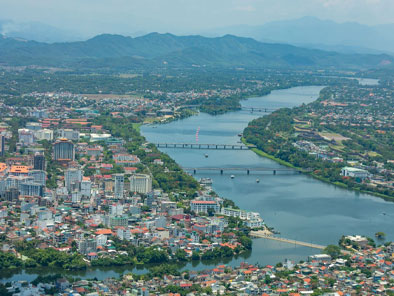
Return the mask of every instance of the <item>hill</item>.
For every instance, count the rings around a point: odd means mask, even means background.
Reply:
[[[102,69],[123,70],[166,68],[188,68],[192,67],[231,68],[237,67],[254,68],[322,68],[361,69],[374,68],[390,65],[394,62],[391,56],[383,54],[376,55],[368,54],[342,54],[334,52],[303,48],[284,44],[262,43],[250,38],[238,37],[230,35],[214,38],[210,38],[199,36],[177,36],[170,34],[153,33],[140,37],[134,38],[117,35],[103,34],[83,42],[55,43],[51,44],[12,38],[0,37],[0,63],[4,65],[18,66],[29,65],[60,67],[66,67],[78,69]]]

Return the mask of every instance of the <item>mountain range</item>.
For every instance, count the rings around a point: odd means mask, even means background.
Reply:
[[[353,22],[338,23],[330,20],[323,20],[313,17],[304,17],[299,19],[270,22],[259,26],[253,26],[243,25],[219,28],[214,29],[201,33],[208,36],[220,36],[224,34],[233,34],[239,36],[250,37],[263,42],[273,42],[291,44],[303,47],[337,51],[348,53],[394,53],[394,24],[390,24],[370,26]]]
[[[122,70],[165,68],[180,68],[203,67],[219,68],[221,67],[232,68],[236,67],[255,68],[315,68],[365,69],[380,67],[386,67],[393,64],[394,60],[390,55],[382,54],[346,54],[329,51],[303,48],[285,44],[265,43],[248,38],[226,35],[222,37],[209,38],[196,35],[192,36],[177,36],[170,34],[151,33],[147,35],[135,38],[106,34],[97,36],[86,41],[59,43],[46,43],[6,37],[0,37],[0,63],[4,65],[18,66],[31,65],[72,68],[77,69],[103,69]]]

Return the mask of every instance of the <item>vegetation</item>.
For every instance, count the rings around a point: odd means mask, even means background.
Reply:
[[[394,196],[394,191],[388,186],[372,185],[367,181],[341,176],[341,169],[347,165],[343,162],[355,160],[369,168],[371,174],[379,174],[379,166],[386,168],[388,172],[378,175],[381,179],[390,181],[392,172],[390,160],[394,158],[393,150],[391,149],[394,135],[390,129],[390,119],[385,121],[386,128],[380,123],[373,126],[357,115],[353,118],[353,114],[362,114],[376,118],[389,118],[392,109],[391,92],[387,87],[362,87],[346,83],[342,85],[336,85],[323,89],[318,100],[310,104],[291,109],[284,108],[252,121],[244,131],[244,142],[257,145],[256,153],[270,158],[288,166],[293,167],[310,174],[319,179],[342,187],[370,193],[392,200]],[[377,101],[370,98],[373,91],[377,97],[387,97],[388,101],[382,104],[376,104]],[[340,111],[344,119],[332,116]],[[305,144],[311,146],[303,147],[298,143]],[[333,156],[337,156],[338,161],[334,160]]]
[[[303,68],[319,68],[337,67],[343,69],[356,69],[376,67],[381,64],[382,59],[393,61],[390,56],[359,54],[348,55],[337,53],[300,48],[283,44],[268,44],[259,42],[253,39],[227,35],[220,38],[208,38],[200,36],[179,37],[175,35],[154,33],[134,39],[117,35],[101,35],[83,42],[48,44],[29,41],[22,41],[10,38],[0,39],[0,48],[2,52],[0,62],[10,66],[20,66],[33,65],[62,68],[76,68],[80,70],[111,71],[134,70],[141,73],[147,69],[166,69],[227,68],[234,68],[239,67],[256,69],[273,68],[283,69],[288,68],[298,69]]]

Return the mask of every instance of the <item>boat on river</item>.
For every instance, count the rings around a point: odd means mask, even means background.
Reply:
[[[200,184],[205,185],[212,185],[213,183],[212,179],[210,178],[201,178],[199,181]]]
[[[233,175],[231,175],[230,178],[233,179],[236,177]]]

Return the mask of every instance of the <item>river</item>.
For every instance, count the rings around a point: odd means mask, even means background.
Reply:
[[[197,172],[195,178],[208,177],[213,180],[213,188],[219,195],[233,200],[240,207],[247,210],[259,212],[268,225],[280,231],[283,237],[320,244],[336,244],[342,235],[357,234],[373,237],[377,231],[385,231],[388,240],[394,240],[394,204],[373,196],[350,191],[322,182],[305,175],[293,174],[252,173],[248,175],[243,172],[226,172],[222,175],[218,172]],[[217,116],[213,116],[203,113],[192,117],[162,125],[142,127],[142,132],[149,142],[196,143],[196,130],[199,129],[198,143],[236,144],[239,140],[238,134],[242,132],[249,122],[263,114],[238,111]],[[268,167],[277,168],[282,167],[273,161],[259,156],[251,151],[167,149],[160,149],[168,154],[184,167]],[[316,100],[322,87],[312,86],[274,91],[268,96],[248,99],[242,102],[243,107],[264,107],[268,108],[291,107]],[[247,260],[252,263],[271,264],[276,261],[288,258],[295,260],[305,259],[306,255],[319,252],[310,248],[298,247],[276,242],[268,242],[262,238],[254,241],[252,254]],[[256,178],[260,178],[260,183],[256,183]],[[229,178],[231,174],[235,175],[234,179]],[[203,157],[206,152],[209,158]]]
[[[213,189],[221,196],[234,200],[239,207],[247,210],[259,212],[268,225],[280,231],[283,237],[320,244],[336,244],[343,234],[359,234],[373,237],[376,231],[386,232],[388,240],[394,240],[394,204],[372,196],[349,191],[321,182],[305,175],[282,173],[260,173],[226,172],[221,176],[219,172],[197,173],[195,178],[208,177],[213,180]],[[242,132],[249,122],[264,114],[238,111],[217,116],[213,116],[203,113],[181,120],[155,126],[141,126],[142,134],[151,142],[195,143],[196,139],[196,132],[199,128],[199,143],[236,144],[239,140],[238,134]],[[166,149],[160,149],[168,154],[184,167],[261,167],[280,168],[281,166],[273,161],[259,156],[251,151]],[[274,264],[287,258],[296,261],[305,260],[308,255],[318,253],[319,250],[255,238],[252,251],[230,261],[225,261],[226,264],[237,265],[244,260],[250,263]],[[317,98],[322,87],[310,86],[274,91],[267,96],[252,98],[242,101],[243,107],[263,107],[270,108],[291,107],[310,102]],[[103,279],[120,275],[130,271],[140,273],[145,269],[125,268],[113,268],[95,269],[67,274],[82,278],[94,278]],[[39,274],[47,275],[57,272],[52,270],[43,270],[39,272],[34,269],[21,272],[1,273],[1,282],[16,280],[33,280]],[[207,262],[196,264],[190,263],[179,268],[199,270],[214,266],[219,262]],[[260,178],[260,183],[256,183],[256,178]],[[229,178],[231,174],[235,175],[234,179]],[[208,153],[208,159],[203,155]]]

